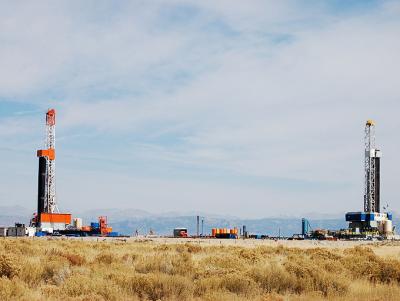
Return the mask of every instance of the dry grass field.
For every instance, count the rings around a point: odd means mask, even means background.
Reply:
[[[265,301],[294,300],[400,300],[400,260],[399,245],[385,245],[355,246],[335,248],[334,246],[301,248],[288,245],[260,245],[248,247],[240,245],[219,245],[203,246],[195,242],[175,243],[166,243],[143,241],[104,241],[52,239],[0,239],[0,300],[184,300],[261,300]]]

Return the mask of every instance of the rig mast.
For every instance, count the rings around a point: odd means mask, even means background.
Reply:
[[[393,237],[394,233],[394,229],[392,221],[393,217],[390,212],[380,212],[380,167],[381,151],[375,147],[375,123],[371,120],[367,120],[365,127],[365,147],[364,170],[365,174],[364,197],[364,210],[357,212],[347,212],[345,218],[349,223],[349,229],[341,234],[345,238],[359,238],[363,239],[375,237]]]
[[[375,148],[375,123],[371,120],[367,120],[365,127],[365,172],[364,205],[364,212],[380,212],[380,163],[381,151]]]
[[[56,201],[55,170],[55,137],[56,111],[53,109],[49,109],[46,114],[46,129],[45,148],[47,149],[37,151],[37,155],[39,158],[39,187],[38,214],[43,213],[54,213],[58,212],[58,209]]]

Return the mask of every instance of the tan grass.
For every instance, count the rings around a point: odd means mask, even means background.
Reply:
[[[299,300],[400,300],[400,253],[396,256],[393,252],[386,256],[379,254],[380,245],[344,248],[296,248],[281,246],[257,246],[252,247],[232,246],[201,246],[196,243],[160,244],[147,242],[87,241],[61,239],[1,239],[0,244],[0,300],[172,300],[249,300],[272,301]],[[386,245],[381,248],[391,247]],[[390,253],[385,249],[384,253]]]

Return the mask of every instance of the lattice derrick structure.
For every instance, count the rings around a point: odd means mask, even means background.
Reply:
[[[47,194],[47,209],[49,213],[58,212],[56,201],[55,168],[55,156],[49,156],[47,163],[48,176],[47,189],[48,193]],[[46,115],[46,129],[47,133],[46,138],[46,146],[48,150],[53,150],[55,155],[55,110],[49,110]]]
[[[56,201],[56,186],[55,180],[56,176],[55,167],[55,135],[56,113],[54,109],[49,109],[46,114],[46,125],[45,150],[38,150],[38,157],[44,157],[46,160],[46,172],[45,197],[43,211],[47,213],[54,213],[58,212],[58,209]]]
[[[365,177],[364,212],[376,212],[380,210],[376,206],[376,164],[375,155],[376,151],[375,146],[375,125],[373,121],[369,120],[365,126]]]

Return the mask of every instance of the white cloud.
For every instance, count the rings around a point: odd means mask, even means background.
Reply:
[[[131,135],[139,140],[113,150],[112,156],[121,157],[130,151],[136,155],[127,157],[126,165],[144,162],[150,166],[152,161],[164,166],[174,162],[174,172],[181,168],[206,169],[211,173],[225,173],[241,177],[259,177],[266,180],[276,178],[288,181],[288,189],[257,186],[254,192],[244,185],[203,183],[195,178],[188,183],[179,179],[136,182],[138,174],[133,171],[121,182],[136,178],[130,186],[141,190],[139,197],[160,205],[162,197],[150,193],[154,186],[170,187],[168,201],[195,194],[192,201],[203,198],[222,199],[220,204],[240,204],[250,195],[261,202],[256,206],[264,206],[261,200],[270,197],[287,207],[300,201],[312,208],[335,202],[338,210],[352,209],[347,204],[361,207],[362,194],[362,128],[365,118],[376,118],[378,123],[378,140],[387,155],[383,190],[386,198],[395,199],[396,187],[394,181],[400,162],[394,152],[399,146],[395,139],[399,123],[396,115],[399,110],[400,31],[399,12],[397,2],[386,2],[373,11],[343,15],[330,14],[328,7],[321,5],[310,7],[301,2],[247,1],[231,5],[223,1],[182,2],[174,1],[167,4],[140,2],[121,8],[112,8],[103,3],[92,12],[89,4],[77,5],[66,4],[61,10],[48,4],[21,9],[12,14],[13,7],[2,11],[0,39],[5,46],[0,49],[0,96],[55,96],[60,115],[59,126],[69,139],[84,143],[85,152],[107,160],[108,150],[96,149],[86,144],[87,136],[79,140],[79,131],[85,130],[87,135],[103,134],[104,140],[125,139]],[[167,14],[167,6],[174,13],[173,3],[192,7],[196,13],[182,22]],[[304,189],[291,185],[289,181],[336,185],[338,192],[326,194],[322,191],[317,194],[306,184]],[[177,141],[172,145],[161,140],[165,135]],[[128,194],[134,193],[134,188],[117,190]],[[60,193],[68,194],[66,185],[61,184]],[[100,193],[95,198],[105,202],[107,198]],[[278,205],[269,203],[265,207],[278,209]],[[86,176],[78,172],[77,182]],[[236,193],[225,192],[234,186]],[[76,194],[79,201],[87,198]],[[260,211],[256,208],[249,215]]]

